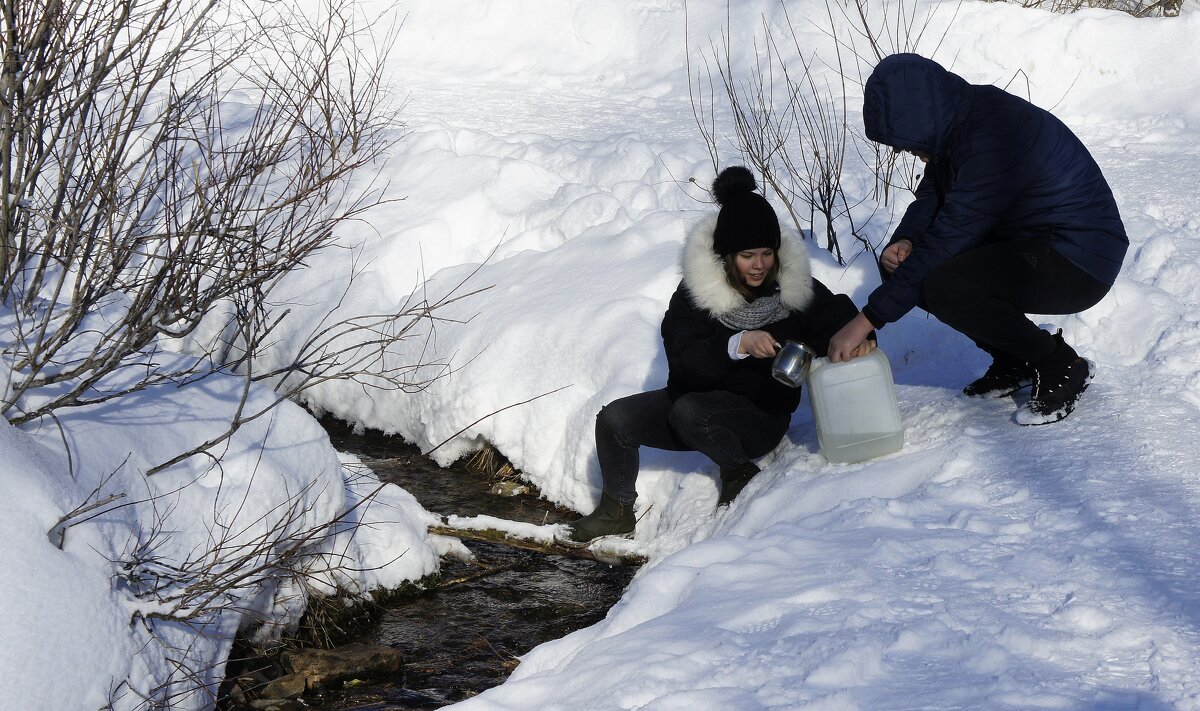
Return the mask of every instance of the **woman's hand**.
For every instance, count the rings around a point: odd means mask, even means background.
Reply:
[[[757,358],[771,358],[776,354],[779,345],[770,333],[760,330],[744,331],[740,338],[739,352],[745,353]]]
[[[833,362],[842,362],[869,353],[874,347],[874,342],[866,340],[868,335],[875,329],[864,314],[860,312],[831,338],[828,351],[829,360]]]
[[[907,239],[900,239],[893,243],[883,250],[880,257],[880,263],[885,272],[890,274],[910,255],[913,249],[913,245],[911,241]]]

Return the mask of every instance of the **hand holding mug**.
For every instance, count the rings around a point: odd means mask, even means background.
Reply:
[[[769,358],[774,357],[779,345],[770,333],[760,330],[742,332],[739,351],[757,358]]]

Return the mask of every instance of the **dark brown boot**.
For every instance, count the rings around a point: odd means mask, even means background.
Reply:
[[[607,493],[602,493],[601,501],[593,512],[570,523],[567,540],[560,541],[567,545],[582,546],[599,537],[617,535],[626,536],[635,530],[636,521],[633,510],[633,502],[621,503]]]
[[[752,461],[748,461],[742,464],[731,467],[720,467],[720,473],[721,483],[718,506],[731,503],[745,486],[761,469]]]

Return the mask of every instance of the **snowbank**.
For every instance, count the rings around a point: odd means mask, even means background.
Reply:
[[[2,564],[11,579],[0,595],[0,635],[5,640],[4,667],[8,683],[0,707],[37,709],[139,707],[143,697],[164,700],[174,708],[209,708],[236,630],[246,628],[266,640],[296,624],[309,596],[340,591],[363,595],[373,588],[395,586],[433,572],[450,543],[429,539],[425,527],[435,519],[406,492],[380,483],[349,455],[339,456],[316,421],[297,405],[285,401],[242,429],[210,458],[199,455],[148,477],[149,468],[222,432],[237,405],[241,383],[233,377],[215,376],[185,388],[157,387],[96,406],[61,413],[55,426],[17,428],[0,424],[6,516],[0,517],[0,534],[7,540]],[[274,396],[256,388],[247,407],[266,407]],[[51,533],[66,515],[68,520],[58,549]],[[264,569],[244,580],[234,579],[260,566]],[[94,502],[104,505],[86,512],[79,509]]]

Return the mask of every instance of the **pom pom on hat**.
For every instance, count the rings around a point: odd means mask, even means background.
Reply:
[[[754,192],[757,188],[757,183],[751,171],[741,166],[734,166],[722,170],[714,181],[711,188],[713,196],[719,204],[724,205],[731,199],[744,192]]]
[[[780,245],[780,230],[778,220],[773,209],[762,195],[755,192],[757,185],[753,175],[746,167],[734,166],[722,170],[712,184],[711,192],[721,206],[713,236],[713,250],[720,256],[763,247],[778,249]]]

